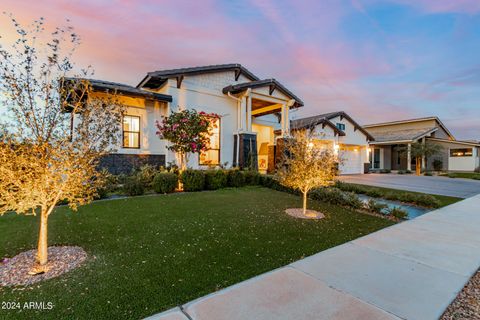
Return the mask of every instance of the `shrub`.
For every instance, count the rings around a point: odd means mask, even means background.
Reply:
[[[424,176],[433,176],[432,172],[428,171],[424,173]]]
[[[408,217],[408,213],[404,210],[400,208],[396,207],[394,207],[388,210],[388,214],[396,218],[401,219],[407,219]]]
[[[229,170],[227,176],[228,186],[231,187],[241,187],[245,185],[245,177],[240,170],[236,169],[231,169],[233,170]]]
[[[446,175],[450,178],[457,178],[457,174],[452,172],[450,173],[449,173]]]
[[[406,174],[406,170],[399,170],[398,169],[397,174],[403,175],[404,174]]]
[[[381,169],[380,172],[382,174],[391,173],[391,170],[389,169]]]
[[[214,190],[222,188],[225,188],[227,185],[227,173],[223,170],[209,170],[205,171],[205,188],[208,190]]]
[[[256,171],[250,170],[246,171],[244,171],[242,172],[245,178],[245,184],[248,185],[258,185],[260,184],[261,174]]]
[[[103,170],[102,169],[101,174],[103,178],[103,182],[97,189],[97,195],[94,199],[103,199],[108,197],[109,193],[113,192],[117,189],[118,183],[118,181],[117,176],[110,174],[107,170]]]
[[[365,206],[368,211],[379,213],[384,213],[385,209],[389,208],[388,207],[388,205],[381,203],[373,199],[369,199]]]
[[[443,168],[443,161],[439,159],[435,159],[432,164],[433,164],[433,167],[435,171],[441,171]]]
[[[136,173],[135,173],[142,182],[143,183],[145,188],[151,188],[153,180],[158,171],[154,166],[147,164],[145,164],[140,167]]]
[[[407,170],[406,169],[405,174],[412,174],[412,171],[411,170]]]
[[[184,191],[199,191],[204,190],[205,186],[205,176],[204,171],[200,170],[195,170],[189,169],[182,172],[180,179],[183,184],[183,187]]]
[[[124,191],[127,195],[132,196],[143,195],[145,191],[143,181],[136,176],[135,175],[127,178],[123,186]]]
[[[366,192],[360,192],[372,197],[377,198],[382,197],[383,194],[379,189],[373,188],[370,189],[365,191]]]
[[[475,180],[480,180],[480,175],[476,175],[471,178]]]
[[[168,172],[160,172],[155,175],[155,176],[152,183],[153,190],[157,193],[170,193],[174,192],[178,184],[178,177],[176,174]]]
[[[363,201],[354,193],[352,192],[348,192],[343,195],[344,199],[344,205],[355,209],[359,209],[363,207],[364,205]]]
[[[346,202],[344,198],[344,194],[340,189],[333,187],[329,187],[331,188],[317,188],[313,190],[310,192],[310,196],[312,199],[321,201],[336,205],[345,205]]]

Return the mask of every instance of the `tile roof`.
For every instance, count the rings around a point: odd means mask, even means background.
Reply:
[[[358,130],[359,130],[367,136],[370,141],[376,140],[375,138],[344,111],[336,111],[338,112],[333,112],[321,114],[314,116],[293,120],[291,126],[293,125],[301,127],[310,127],[316,125],[316,123],[322,119],[326,119],[329,120],[339,116],[343,117],[349,120],[354,126]]]
[[[226,86],[228,87],[223,88],[222,92],[226,94],[227,92],[236,93],[240,92],[248,88],[254,88],[267,86],[271,86],[271,92],[276,89],[277,89],[296,101],[297,107],[303,106],[303,101],[294,94],[279,82],[275,79],[263,79],[265,80],[260,80],[249,82],[232,85]]]
[[[407,129],[401,130],[379,131],[375,132],[374,130],[369,130],[370,134],[375,138],[375,143],[397,142],[404,141],[413,141],[423,137],[439,129],[436,127],[431,127],[429,128]]]
[[[74,78],[66,78],[66,80],[84,80],[89,81],[92,87],[95,91],[98,91],[111,92],[109,91],[121,93],[126,95],[142,97],[150,99],[168,102],[172,102],[172,97],[169,95],[161,94],[142,90],[132,86],[124,84],[107,81],[94,79]]]
[[[137,86],[137,87],[146,87],[153,88],[161,86],[166,80],[170,78],[181,77],[187,75],[201,74],[218,72],[227,71],[236,71],[236,80],[238,79],[238,75],[242,74],[252,81],[256,81],[260,79],[247,69],[240,64],[236,63],[231,64],[225,64],[202,66],[182,68],[163,70],[156,71],[147,73],[147,74]]]

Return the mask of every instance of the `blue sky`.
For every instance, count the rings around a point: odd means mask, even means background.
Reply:
[[[262,78],[275,77],[304,100],[306,106],[294,116],[310,115],[339,110],[348,112],[361,123],[366,123],[435,115],[440,117],[458,139],[480,139],[480,0],[357,0],[287,1],[283,0],[245,1],[141,1],[68,1],[25,1],[3,0],[1,9],[13,13],[22,22],[27,23],[40,16],[45,17],[51,26],[68,17],[84,40],[75,58],[79,65],[93,64],[97,78],[136,85],[146,72],[167,68],[226,63],[240,63]],[[0,33],[8,38],[10,30],[5,18],[0,18]]]

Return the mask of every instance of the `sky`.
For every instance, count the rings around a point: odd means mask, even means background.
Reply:
[[[68,1],[47,0],[37,1],[1,0],[0,11],[11,13],[22,23],[27,24],[43,16],[48,27],[63,25],[67,17],[83,40],[74,57],[77,65],[95,67],[95,78],[136,85],[147,72],[165,69],[225,63],[239,63],[261,78],[276,78],[304,101],[305,105],[293,115],[299,117],[344,110],[361,124],[438,115],[457,139],[480,139],[480,0],[258,0],[135,1],[131,0],[106,1],[98,0]],[[13,31],[6,16],[0,14],[0,42],[13,38]]]

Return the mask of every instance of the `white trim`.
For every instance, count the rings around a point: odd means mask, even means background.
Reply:
[[[426,137],[426,139],[434,141],[449,143],[460,144],[468,145],[473,146],[480,147],[480,143],[469,142],[467,141],[452,140],[442,139],[440,138]]]

